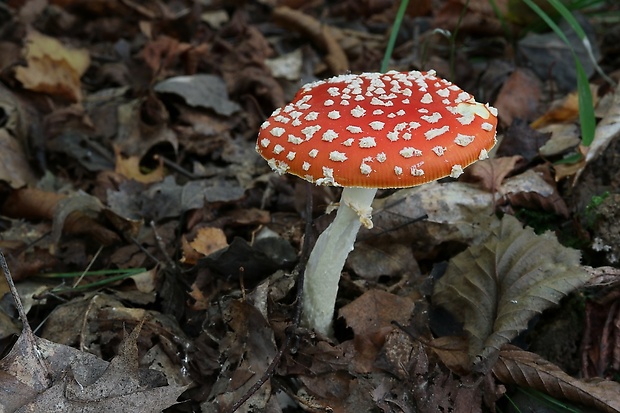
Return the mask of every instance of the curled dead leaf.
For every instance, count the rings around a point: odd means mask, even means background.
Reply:
[[[100,211],[102,206],[97,199],[89,195],[83,194],[77,199],[69,200],[66,195],[29,188],[25,188],[12,191],[2,207],[2,214],[13,218],[32,219],[42,219],[55,221],[55,236],[60,237],[60,229],[66,233],[77,234],[89,234],[97,241],[104,245],[109,245],[119,240],[118,235],[97,222],[91,214]]]
[[[82,97],[80,77],[85,73],[90,63],[90,58],[88,52],[82,49],[70,49],[54,38],[39,33],[31,29],[27,35],[24,53],[27,63],[27,67],[18,67],[15,71],[15,76],[26,89],[61,97],[73,102],[79,102]]]
[[[571,377],[556,366],[536,354],[525,351],[513,346],[507,345],[501,351],[497,362],[491,372],[501,381],[506,384],[515,384],[535,389],[556,398],[564,399],[595,408],[599,411],[609,413],[618,413],[620,409],[620,384],[616,382],[603,380],[582,380]]]

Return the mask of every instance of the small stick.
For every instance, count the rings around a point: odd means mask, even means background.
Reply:
[[[38,384],[42,386],[41,391],[50,386],[49,378],[47,374],[49,370],[44,360],[42,354],[38,349],[36,338],[29,324],[26,313],[14,283],[5,257],[2,251],[0,249],[0,265],[4,273],[10,292],[13,297],[20,321],[22,322],[22,338],[28,343],[29,355],[35,358],[41,369],[39,372],[33,372],[37,377]]]

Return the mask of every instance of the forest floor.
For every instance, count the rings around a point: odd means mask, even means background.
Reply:
[[[11,0],[0,3],[0,245],[20,300],[3,277],[0,283],[0,412],[232,412],[462,412],[587,411],[620,412],[620,87],[620,8],[614,1],[566,2],[585,35],[585,41],[544,1],[537,1],[563,31],[567,44],[524,3],[505,0],[413,0],[406,11],[388,67],[399,72],[431,70],[499,110],[498,142],[489,159],[478,162],[457,179],[449,178],[412,188],[379,190],[373,208],[374,229],[362,229],[340,279],[333,334],[325,337],[298,323],[300,286],[296,281],[306,266],[303,251],[334,218],[325,209],[339,200],[340,188],[314,186],[292,175],[277,175],[254,149],[260,126],[275,109],[287,104],[303,84],[341,74],[379,71],[399,4],[396,0],[295,1],[101,0]],[[575,58],[580,61],[590,86],[592,105],[579,94]],[[594,120],[587,118],[587,108],[594,108]]]

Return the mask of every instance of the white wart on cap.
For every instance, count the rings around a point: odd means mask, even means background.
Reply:
[[[392,72],[384,73],[365,73],[358,75],[343,75],[305,85],[296,95],[294,101],[276,111],[262,125],[255,148],[278,174],[288,172],[320,185],[375,188],[393,188],[414,186],[447,176],[458,177],[465,167],[479,159],[484,159],[496,141],[497,112],[495,108],[476,102],[471,95],[450,82],[436,76],[434,71],[424,72]]]

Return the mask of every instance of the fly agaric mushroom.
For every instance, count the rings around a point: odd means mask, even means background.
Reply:
[[[318,185],[344,186],[335,220],[319,237],[307,263],[303,299],[303,312],[306,325],[323,334],[330,334],[340,274],[361,224],[371,229],[371,204],[378,188],[396,188],[411,187],[449,176],[457,178],[464,168],[479,159],[485,159],[496,141],[497,112],[495,108],[475,102],[473,96],[446,80],[437,77],[434,71],[405,73],[392,71],[387,73],[370,73],[341,75],[302,86],[292,103],[275,110],[269,119],[262,124],[256,147],[257,152],[263,156],[274,171],[280,174],[288,172]]]

